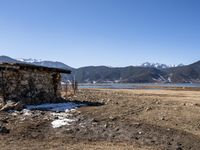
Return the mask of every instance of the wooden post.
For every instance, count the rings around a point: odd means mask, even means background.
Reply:
[[[74,95],[75,95],[78,88],[78,85],[76,81],[75,80],[72,84],[73,91]]]
[[[65,89],[65,93],[66,91],[65,97],[68,98],[68,85],[66,81]]]
[[[4,105],[6,103],[5,96],[5,90],[4,77],[3,70],[1,70],[2,78],[1,77],[2,81],[1,80],[2,84],[1,87],[2,85],[2,93]]]

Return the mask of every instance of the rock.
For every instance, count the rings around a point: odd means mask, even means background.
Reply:
[[[98,120],[94,118],[92,118],[91,121],[94,122],[98,122]]]
[[[165,120],[165,116],[163,116],[162,115],[161,120]]]
[[[1,95],[0,98],[0,104],[4,104],[4,99]]]
[[[157,102],[156,100],[156,104],[160,104],[160,103],[159,99]]]
[[[3,96],[0,96],[0,102],[4,102],[4,100]]]
[[[0,134],[7,134],[11,131],[2,125],[0,125]]]
[[[112,122],[113,121],[117,120],[117,117],[110,116],[109,118]]]
[[[10,101],[6,101],[8,102],[1,108],[1,111],[6,111],[14,108],[15,102],[8,100]]]
[[[17,103],[10,100],[0,109],[0,111],[16,110],[18,110],[18,111],[23,109],[24,108],[24,104],[21,102],[17,102]]]
[[[21,83],[21,85],[28,85],[28,81],[26,80],[22,80]]]
[[[195,104],[190,102],[186,103],[184,103],[184,106],[192,107],[196,105]]]
[[[56,116],[55,115],[54,120],[59,119],[59,118],[60,117]]]
[[[138,127],[142,124],[138,122],[137,122],[132,124],[135,126]]]
[[[3,117],[5,118],[1,118],[0,121],[3,123],[8,123],[8,119],[10,118],[7,117]]]
[[[2,103],[0,103],[0,109],[5,105]]]
[[[108,124],[106,124],[105,123],[104,128],[108,128]]]
[[[0,109],[4,107],[5,103],[4,98],[0,96]]]
[[[147,107],[145,110],[146,112],[152,110],[152,108],[151,107]]]
[[[15,103],[14,108],[14,109],[19,111],[23,109],[25,106],[20,100],[19,102]]]
[[[194,106],[200,107],[200,104],[199,103],[195,103]]]
[[[15,112],[11,113],[11,115],[15,117],[19,115],[19,112]]]

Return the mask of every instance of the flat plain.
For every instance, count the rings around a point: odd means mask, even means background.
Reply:
[[[118,90],[106,89],[80,89],[75,96],[68,99],[68,101],[79,102],[77,103],[86,102],[88,106],[81,107],[73,111],[69,112],[69,118],[76,120],[69,124],[62,126],[59,128],[52,128],[51,121],[56,118],[52,118],[52,111],[32,110],[30,115],[25,115],[22,111],[16,112],[0,112],[0,120],[3,125],[11,131],[6,134],[0,134],[0,149],[56,149],[60,150],[65,149],[123,149],[149,150],[172,149],[179,150],[186,149],[196,150],[200,149],[200,91],[196,89],[178,89],[174,88],[173,90],[165,89],[155,90],[157,89]]]

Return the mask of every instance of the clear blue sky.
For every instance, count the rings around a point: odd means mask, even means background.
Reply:
[[[138,65],[146,61],[153,62],[157,62],[169,64],[177,64],[181,63],[188,64],[200,59],[200,0],[0,0],[0,55],[7,55],[16,58],[34,58],[46,60],[61,61],[73,67],[93,65],[121,66]]]

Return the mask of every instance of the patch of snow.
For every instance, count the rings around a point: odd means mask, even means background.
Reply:
[[[171,77],[168,77],[168,82],[172,82]]]
[[[165,78],[163,76],[159,74],[161,81],[165,81]]]
[[[17,58],[16,60],[29,63],[39,62],[43,61],[41,59],[37,59],[27,58],[29,59],[21,58]]]
[[[67,85],[65,84],[70,85],[73,83],[69,80],[64,81],[66,82],[61,81],[61,85]]]
[[[114,83],[119,83],[121,81],[119,80],[115,80]]]
[[[96,81],[92,81],[93,84],[96,84]]]
[[[58,118],[61,119],[71,116],[71,114],[63,112],[59,113],[51,113],[52,115],[53,116]]]
[[[20,61],[24,61],[24,59],[22,58],[17,58],[16,60]]]
[[[23,111],[22,109],[23,115],[28,116],[30,116],[32,114],[30,110],[26,109],[23,109]]]
[[[69,109],[71,110],[67,109],[65,111],[66,113],[71,112],[75,112],[77,110],[75,109]]]
[[[23,110],[24,115],[29,115],[30,112],[31,114],[31,110],[43,110],[52,111],[51,115],[52,115],[54,120],[51,123],[52,127],[54,128],[58,128],[65,125],[69,125],[73,122],[77,120],[76,119],[72,119],[72,112],[76,111],[77,108],[83,106],[87,106],[84,104],[78,104],[71,102],[67,102],[69,103],[49,103],[37,105],[28,105],[27,104],[26,109]]]
[[[73,119],[71,119],[67,118],[71,116],[72,115],[68,113],[52,113],[52,115],[57,118],[59,118],[51,122],[53,128],[58,128],[65,125],[71,125],[69,124],[73,122],[77,120]]]
[[[66,82],[61,81],[61,85],[66,85]]]
[[[71,121],[72,122],[76,120],[70,119],[64,118],[66,119],[57,119],[53,121],[52,120],[52,124],[51,122],[53,128],[58,128],[65,125],[70,125]]]
[[[67,102],[69,103],[49,103],[37,105],[28,105],[27,104],[26,109],[33,110],[44,110],[56,112],[65,112],[69,110],[78,108],[79,107],[84,106],[84,104],[78,104],[71,102]]]
[[[159,79],[152,78],[152,80],[157,81]]]

